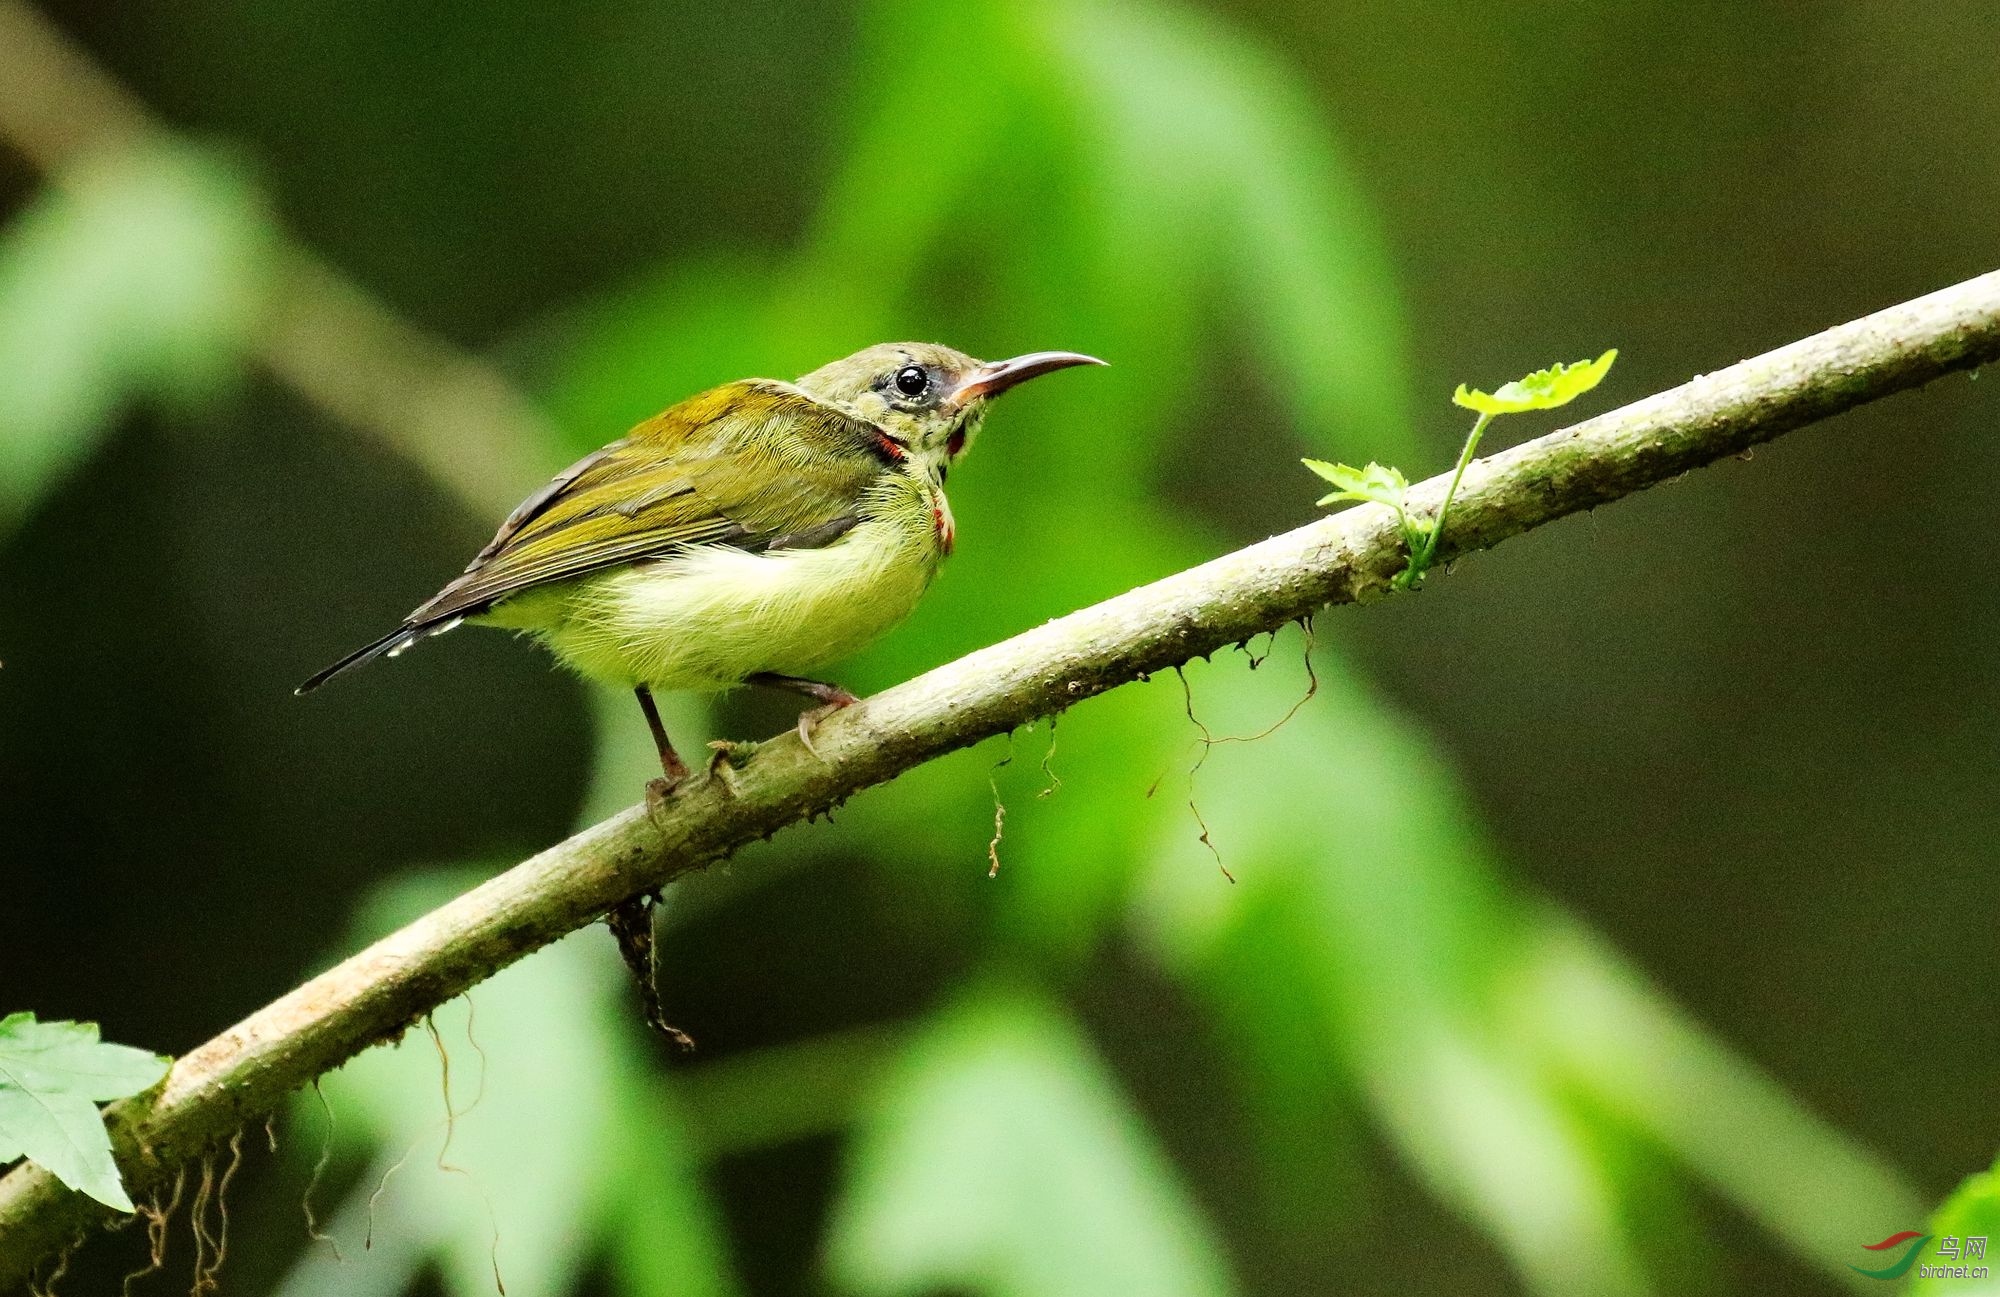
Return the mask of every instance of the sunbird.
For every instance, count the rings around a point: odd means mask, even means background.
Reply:
[[[653,690],[722,691],[744,683],[795,691],[821,704],[801,714],[797,731],[809,748],[819,718],[858,699],[813,674],[877,639],[910,613],[955,545],[954,522],[944,490],[949,471],[970,447],[995,396],[1029,379],[1072,366],[1105,363],[1077,352],[1043,351],[985,363],[945,346],[908,342],[875,345],[788,382],[757,378],[728,383],[680,402],[564,470],[514,510],[461,574],[388,633],[309,678],[295,692],[304,695],[344,671],[470,622],[529,632],[585,678],[633,690],[653,734],[664,775],[648,792],[663,795],[689,774],[660,721]]]

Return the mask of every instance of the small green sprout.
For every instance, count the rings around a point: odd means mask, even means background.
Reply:
[[[1411,516],[1406,507],[1408,481],[1399,469],[1373,462],[1360,469],[1347,465],[1306,458],[1302,463],[1337,488],[1317,501],[1321,507],[1340,501],[1351,501],[1382,504],[1395,511],[1404,535],[1406,547],[1414,554],[1428,535],[1428,524]]]
[[[1316,502],[1321,506],[1342,500],[1380,503],[1401,510],[1409,483],[1399,469],[1371,462],[1363,469],[1306,458],[1303,463],[1311,470],[1339,488]]]
[[[1581,361],[1566,365],[1560,362],[1503,385],[1491,394],[1458,385],[1452,399],[1454,404],[1488,416],[1556,408],[1595,388],[1610,369],[1618,353],[1614,348],[1607,350],[1594,361]]]
[[[1435,556],[1445,520],[1465,472],[1490,421],[1497,415],[1560,407],[1595,388],[1607,374],[1618,354],[1614,347],[1593,360],[1556,364],[1504,384],[1491,394],[1459,385],[1451,398],[1456,405],[1475,411],[1478,416],[1459,454],[1447,491],[1434,519],[1413,517],[1407,506],[1408,481],[1400,469],[1371,462],[1362,469],[1310,459],[1301,462],[1337,488],[1316,502],[1323,507],[1341,500],[1383,504],[1395,512],[1410,556],[1407,565],[1391,582],[1396,589],[1417,589]]]

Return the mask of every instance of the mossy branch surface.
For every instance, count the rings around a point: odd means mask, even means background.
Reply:
[[[713,779],[692,781],[656,819],[638,805],[537,855],[318,976],[177,1061],[160,1089],[109,1109],[117,1154],[134,1197],[141,1199],[298,1088],[534,950],[595,920],[622,899],[666,884],[921,763],[1332,606],[1385,594],[1408,557],[1394,511],[1370,504],[1339,513],[1108,600],[942,666],[829,718],[816,732],[817,759],[789,734],[764,745],[737,774],[733,794]],[[1444,561],[1676,477],[1843,410],[2000,358],[2000,271],[1838,327],[1469,465],[1435,556]],[[23,1284],[34,1266],[109,1213],[31,1165],[0,1178],[0,1291]],[[1447,473],[1410,488],[1411,510],[1434,513],[1449,484]]]

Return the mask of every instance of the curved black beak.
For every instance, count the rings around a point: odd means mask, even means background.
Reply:
[[[1104,361],[1087,355],[1063,351],[1040,351],[1026,354],[1005,360],[988,362],[971,371],[947,399],[949,404],[960,407],[979,397],[994,396],[1024,381],[1062,369],[1082,365],[1106,365]]]

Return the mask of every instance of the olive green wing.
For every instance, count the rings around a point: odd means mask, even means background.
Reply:
[[[302,694],[351,666],[400,650],[527,589],[630,563],[663,557],[699,544],[727,544],[754,551],[827,544],[854,524],[861,495],[904,450],[878,427],[817,400],[788,383],[747,379],[698,395],[640,425],[624,438],[572,465],[514,511],[461,575],[410,615],[399,628],[329,667],[299,687]]]

